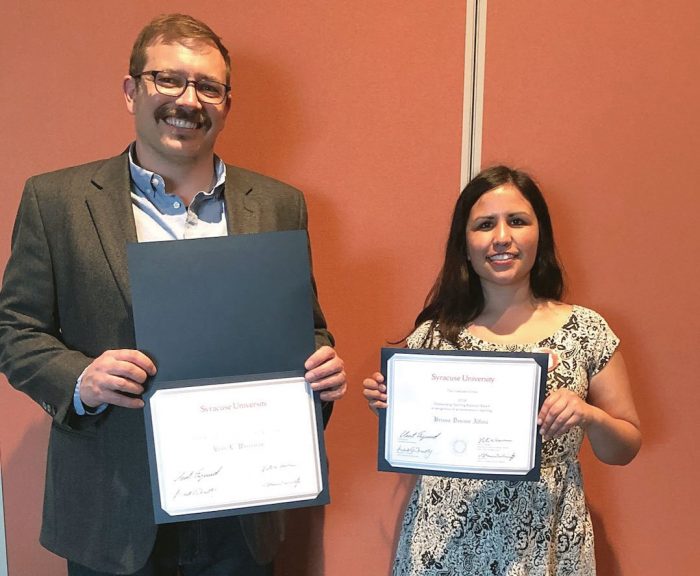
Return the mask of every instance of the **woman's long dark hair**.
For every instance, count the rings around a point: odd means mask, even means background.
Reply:
[[[442,337],[455,344],[462,329],[483,311],[485,303],[481,282],[467,258],[467,223],[472,207],[482,195],[502,185],[510,184],[516,187],[530,203],[538,220],[539,236],[536,258],[530,274],[530,289],[536,298],[560,300],[564,291],[562,268],[557,258],[550,215],[544,197],[533,179],[525,173],[505,166],[495,166],[482,171],[471,180],[462,192],[455,206],[443,266],[426,299],[425,306],[416,319],[417,326],[430,319],[433,329],[438,325]],[[430,339],[434,330],[430,330]]]

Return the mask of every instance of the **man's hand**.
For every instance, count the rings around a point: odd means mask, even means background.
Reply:
[[[108,350],[93,361],[86,369],[83,374],[80,386],[80,399],[85,406],[94,408],[102,404],[111,404],[128,408],[142,408],[144,403],[141,399],[130,395],[138,396],[144,392],[143,384],[148,376],[153,376],[156,372],[155,364],[144,354],[137,350],[123,349],[121,350]]]
[[[346,391],[346,375],[343,362],[334,349],[328,346],[323,346],[317,350],[306,360],[305,365],[306,372],[305,377],[306,381],[310,383],[313,390],[318,391],[322,391],[319,398],[324,401],[335,401],[341,399],[344,395]]]

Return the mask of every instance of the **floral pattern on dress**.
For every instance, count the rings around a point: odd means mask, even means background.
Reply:
[[[393,576],[595,576],[594,542],[590,515],[585,501],[578,455],[584,435],[581,427],[575,427],[565,434],[542,443],[541,478],[538,482],[478,480],[429,476],[419,477],[405,512],[393,569]],[[471,335],[466,328],[459,335],[457,348],[440,337],[438,328],[430,335],[430,322],[422,323],[408,339],[408,348],[419,348],[531,352],[541,348],[550,349],[557,354],[559,362],[547,376],[546,395],[559,388],[567,388],[586,399],[589,380],[607,364],[620,342],[600,314],[580,306],[573,306],[572,312],[564,325],[549,337],[537,343],[512,345],[490,343]]]

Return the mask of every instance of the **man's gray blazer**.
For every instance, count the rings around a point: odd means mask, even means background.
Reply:
[[[31,396],[53,419],[49,443],[41,543],[49,550],[100,572],[131,573],[147,562],[155,537],[142,411],[111,406],[99,416],[77,417],[71,407],[76,379],[93,359],[108,349],[135,348],[135,341],[127,271],[126,244],[137,240],[131,197],[127,154],[113,158],[30,178],[25,186],[13,232],[12,249],[0,294],[0,368],[13,386]],[[236,167],[226,166],[225,202],[229,234],[239,234],[307,228],[306,209],[302,193],[280,182]],[[275,553],[283,528],[280,513],[240,516],[245,539],[258,562],[268,562]],[[314,310],[317,346],[333,343],[316,300]]]

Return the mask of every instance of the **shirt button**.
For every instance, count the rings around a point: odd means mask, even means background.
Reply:
[[[173,206],[175,209],[179,209],[181,205],[181,203],[177,201],[176,200],[173,204]]]

